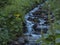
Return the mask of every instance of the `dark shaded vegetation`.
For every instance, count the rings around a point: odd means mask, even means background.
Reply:
[[[40,2],[42,1],[40,0],[22,0],[24,1],[20,0],[0,0],[0,45],[7,45],[7,41],[8,43],[13,40],[17,40],[17,38],[23,35],[24,34],[22,33],[26,31],[23,31],[24,29],[27,30],[25,28],[27,28],[22,26],[25,26],[24,19],[25,14],[27,13],[39,4],[45,1]],[[52,0],[55,2],[51,2],[50,0],[50,4],[53,6],[51,6],[52,8],[50,9],[54,12],[56,19],[56,20],[60,20],[60,8],[59,3],[60,5],[60,0],[55,0],[57,1]],[[49,36],[49,38],[47,38],[47,42],[48,40],[51,41],[52,41],[52,38],[51,37],[55,38],[53,37],[55,36]],[[60,27],[59,22],[57,26],[57,24],[54,26],[60,29],[59,25]],[[40,13],[41,12],[37,12],[36,14]],[[59,45],[60,43],[56,44]],[[14,41],[12,42],[16,43]],[[53,4],[54,5],[52,5],[52,4]],[[55,11],[55,9],[56,9],[56,10]],[[30,19],[29,18],[29,20],[30,20]],[[46,20],[46,19],[45,18],[45,20]],[[53,20],[52,19],[52,21],[53,21]],[[38,22],[39,22],[39,21],[38,20]],[[46,21],[46,23],[47,23],[47,22]],[[40,30],[40,29],[39,28],[39,30]]]
[[[35,7],[36,7],[38,3],[39,4],[41,1],[40,0],[37,0],[35,1],[35,0],[27,0],[25,1],[25,0],[0,0],[0,45],[7,45],[7,42],[9,42],[13,40],[17,40],[17,38],[23,35],[23,28],[26,28],[22,26],[25,26],[25,24],[23,25],[23,22],[24,22],[24,16],[26,13]],[[14,41],[13,41],[14,42]],[[16,43],[16,42],[15,42]],[[9,45],[9,44],[8,45]]]

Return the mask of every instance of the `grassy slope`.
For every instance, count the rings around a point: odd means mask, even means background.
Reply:
[[[51,8],[54,13],[56,18],[58,18],[59,18],[59,20],[57,19],[55,21],[55,25],[54,26],[55,30],[60,32],[60,23],[59,25],[60,22],[58,24],[57,21],[59,21],[60,21],[60,20],[60,17],[57,15],[60,15],[60,0],[52,0],[54,1],[50,1]],[[59,39],[60,37],[60,33],[57,33],[56,35],[56,39]],[[60,44],[58,44],[56,44],[58,45]],[[60,41],[58,42],[59,43]]]

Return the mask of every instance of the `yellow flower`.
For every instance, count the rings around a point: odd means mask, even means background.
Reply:
[[[21,14],[15,14],[15,15],[17,19],[20,15]]]

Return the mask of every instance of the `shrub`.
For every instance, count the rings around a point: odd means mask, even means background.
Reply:
[[[8,43],[9,41],[17,39],[17,37],[21,36],[22,34],[23,36],[23,32],[22,28],[23,28],[22,24],[24,21],[24,15],[38,4],[40,3],[40,0],[0,0],[0,5],[1,3],[0,8],[0,45],[7,45],[7,41]],[[3,4],[3,2],[4,2],[4,3]]]

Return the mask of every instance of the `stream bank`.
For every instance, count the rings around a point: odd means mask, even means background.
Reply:
[[[44,3],[43,3],[39,5],[32,10],[28,13],[25,15],[25,19],[24,26],[25,26],[23,30],[24,32],[24,36],[19,37],[17,40],[18,41],[13,41],[13,44],[10,45],[41,45],[41,42],[43,41],[38,42],[40,43],[35,42],[41,38],[41,29],[45,35],[46,34],[47,34],[48,29],[49,30],[50,25],[48,19],[48,12],[47,14],[48,10],[43,10],[42,8],[44,5]],[[50,13],[52,24],[54,20],[54,15],[51,13]]]

